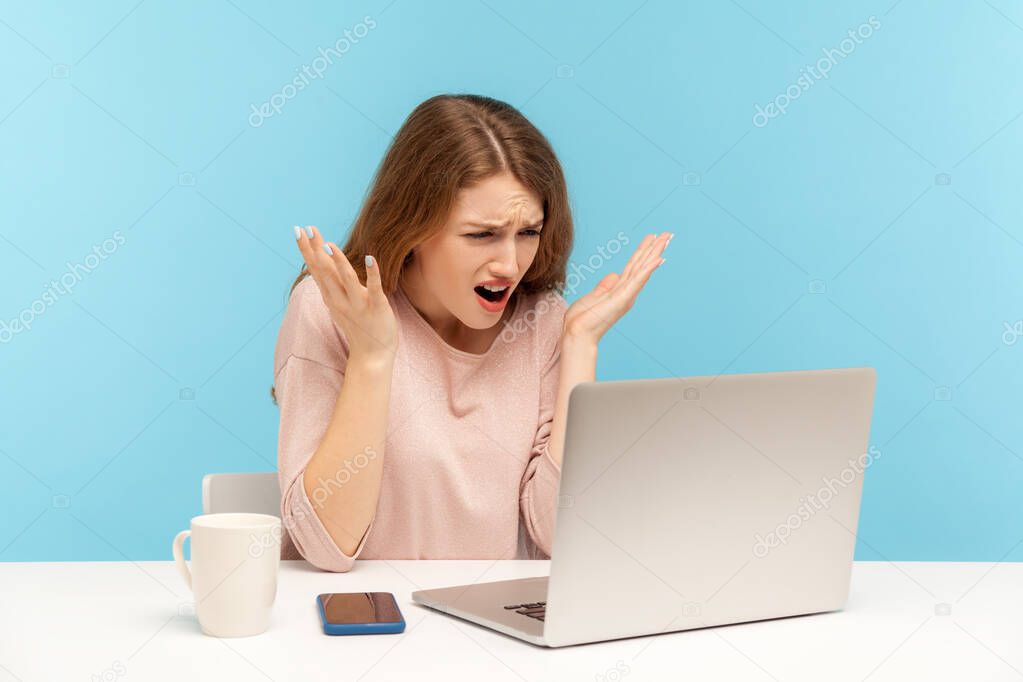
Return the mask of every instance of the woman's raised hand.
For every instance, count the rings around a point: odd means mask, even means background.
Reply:
[[[613,272],[604,277],[591,292],[575,301],[566,312],[563,332],[574,339],[596,344],[607,330],[630,309],[652,273],[665,260],[660,256],[674,234],[664,231],[659,235],[648,234],[639,244],[620,275]]]
[[[343,332],[349,344],[349,361],[352,357],[392,359],[397,346],[397,323],[389,302],[382,289],[379,267],[375,259],[366,256],[366,286],[362,285],[352,265],[336,244],[324,241],[319,231],[313,226],[302,228],[295,226],[295,233],[299,249],[316,283],[334,322]]]

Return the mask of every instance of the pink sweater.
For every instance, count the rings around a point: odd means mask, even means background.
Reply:
[[[353,556],[346,555],[333,542],[304,488],[303,471],[325,433],[344,379],[348,347],[342,332],[333,322],[314,280],[308,276],[293,290],[275,349],[275,390],[280,409],[278,460],[284,559],[299,554],[315,566],[330,571],[349,571],[356,557],[371,559],[448,559],[547,558],[550,554],[557,503],[560,468],[547,453],[559,374],[561,333],[566,303],[554,292],[520,295],[508,324],[486,353],[478,355],[455,349],[446,343],[412,305],[400,288],[388,297],[397,318],[399,343],[394,365],[380,495],[375,518]],[[367,460],[355,456],[342,478],[355,477]]]

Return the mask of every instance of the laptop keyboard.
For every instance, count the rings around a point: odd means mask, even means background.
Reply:
[[[546,600],[539,602],[534,602],[509,605],[502,607],[506,610],[514,610],[518,613],[541,621],[545,621]]]

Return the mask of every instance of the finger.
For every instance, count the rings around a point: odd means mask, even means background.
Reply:
[[[312,268],[322,265],[325,261],[323,257],[326,255],[322,248],[323,243],[322,238],[313,226],[303,227],[296,226],[297,241],[301,252],[307,264]]]
[[[322,248],[324,241],[320,232],[315,226],[309,226],[304,227],[313,248],[322,250]]]
[[[609,292],[609,294],[617,297],[623,295],[627,297],[631,295],[631,291],[630,284],[635,281],[636,274],[642,271],[644,264],[648,262],[648,257],[651,250],[655,245],[657,236],[652,234],[643,249],[637,249],[636,257],[629,268],[627,272],[623,272],[622,277],[618,280],[616,284]]]
[[[296,243],[304,259],[309,266],[311,258],[311,251],[310,251],[308,238],[304,228],[296,225],[293,229],[296,237]]]
[[[669,231],[664,231],[661,236],[661,242],[658,247],[656,253],[657,257],[660,257],[671,241],[675,234]]]
[[[663,251],[672,235],[670,232],[666,231],[659,234],[651,243],[642,260],[637,264],[637,268],[641,269],[646,266],[651,259],[656,260]]]
[[[314,247],[306,229],[295,226],[295,231],[298,245],[310,273],[316,282],[321,291],[321,295],[329,297],[338,296],[344,297],[344,292],[341,280],[337,271],[331,264],[331,259],[323,249],[317,251]]]
[[[305,230],[308,239],[308,243],[316,263],[325,271],[330,273],[330,279],[350,292],[352,291],[345,279],[339,266],[339,262],[345,259],[335,244],[328,243],[324,240],[321,232],[314,226],[307,226]],[[341,259],[336,258],[337,254],[341,254]]]
[[[353,302],[353,295],[357,295],[358,289],[352,289],[353,285],[357,287],[358,281],[351,282],[343,273],[343,266],[347,259],[339,247],[335,244],[331,242],[327,242],[324,246],[324,251],[328,252],[331,262],[328,267],[333,268],[332,278],[337,282],[339,305],[346,314],[351,310]]]
[[[671,235],[671,232],[663,232],[659,235],[656,235],[649,243],[646,248],[634,264],[632,269],[629,274],[630,278],[643,271],[646,266],[650,263],[651,259],[655,260],[659,257]]]
[[[635,264],[647,248],[654,238],[654,234],[647,234],[641,241],[634,251],[622,272],[621,278],[627,278]]]
[[[297,225],[293,227],[295,237],[297,242],[301,242],[301,238],[303,237],[305,233],[304,229]]]
[[[380,270],[377,259],[370,255],[365,255],[366,282],[366,286],[372,298],[380,299],[385,297],[382,286]]]
[[[627,298],[630,306],[634,302],[640,291],[645,285],[654,271],[667,260],[662,257],[658,256],[647,261],[642,268],[634,272],[632,279],[622,289],[621,295]]]
[[[325,246],[325,250],[329,249],[329,255],[345,290],[350,295],[355,295],[361,288],[357,277],[355,274],[347,257],[339,247],[334,242],[328,242]]]
[[[596,293],[600,294],[604,293],[612,288],[620,276],[616,273],[612,272],[605,276],[596,286],[593,291]]]

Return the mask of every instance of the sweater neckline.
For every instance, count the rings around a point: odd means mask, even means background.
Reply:
[[[429,335],[448,353],[460,357],[476,360],[481,360],[490,356],[498,346],[503,344],[504,332],[498,334],[486,351],[480,354],[468,352],[454,347],[444,340],[414,306],[400,285],[396,289],[396,297],[402,300],[402,305],[406,306],[411,316],[415,319],[417,324],[424,328]],[[512,313],[505,324],[509,323],[517,317],[521,303],[521,291],[516,291]]]

